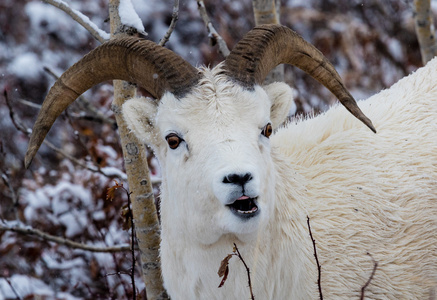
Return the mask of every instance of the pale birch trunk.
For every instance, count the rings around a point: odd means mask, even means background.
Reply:
[[[437,46],[435,38],[435,31],[430,3],[430,0],[414,0],[415,13],[414,14],[416,35],[420,46],[422,61],[424,65],[430,60],[437,54]]]
[[[280,24],[280,0],[252,0],[253,7],[254,11],[255,23],[256,26],[266,24]],[[284,65],[279,65],[270,72],[264,81],[264,84],[268,84],[274,82],[284,82]]]
[[[114,83],[114,98],[112,106],[116,119],[122,146],[126,172],[128,179],[129,189],[131,193],[132,208],[137,240],[140,253],[142,276],[146,286],[147,296],[149,300],[162,299],[169,299],[163,287],[161,272],[159,253],[160,237],[160,226],[158,220],[150,177],[144,145],[138,141],[132,132],[130,132],[121,114],[121,107],[125,101],[136,95],[136,87],[127,82],[115,80]],[[125,28],[121,23],[118,13],[118,8],[120,0],[110,0],[109,8],[111,27],[111,38],[115,36],[126,35]]]

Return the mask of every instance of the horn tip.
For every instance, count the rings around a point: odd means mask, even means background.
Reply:
[[[377,132],[375,128],[370,119],[363,115],[361,118],[359,118],[372,132],[376,134]]]
[[[367,125],[376,135],[377,132],[374,126],[370,123],[371,124]]]
[[[30,169],[29,168],[35,155],[35,150],[33,149],[34,147],[29,146],[24,159],[24,165],[26,169]]]

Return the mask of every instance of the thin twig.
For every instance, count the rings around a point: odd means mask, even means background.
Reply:
[[[18,206],[18,198],[16,194],[14,189],[13,188],[8,175],[4,172],[2,172],[1,176],[4,182],[8,187],[10,191],[14,206]]]
[[[115,253],[109,253],[112,257],[113,261],[113,265],[115,269],[115,273],[109,273],[107,272],[107,268],[103,266],[104,271],[103,272],[104,275],[102,277],[106,279],[106,286],[109,286],[109,283],[107,279],[110,276],[114,276],[116,275],[117,280],[118,278],[118,283],[114,284],[117,286],[122,286],[123,290],[124,290],[124,294],[127,294],[128,287],[127,289],[126,285],[125,280],[122,280],[120,275],[128,275],[129,277],[129,272],[121,270],[116,256]],[[104,242],[106,246],[108,246],[104,236],[106,236],[102,231],[103,228],[98,229],[100,228],[95,227],[102,240],[103,244]]]
[[[174,3],[172,17],[172,19],[168,30],[162,39],[160,40],[159,45],[161,46],[165,46],[165,45],[168,41],[171,35],[174,30],[179,17],[179,0],[175,0]]]
[[[365,290],[369,285],[375,274],[378,264],[379,263],[375,261],[373,257],[370,253],[367,253],[371,258],[374,265],[373,268],[372,272],[369,278],[362,288],[361,289],[361,293],[360,300],[364,300],[364,296]]]
[[[106,277],[118,275],[126,275],[130,277],[131,275],[131,273],[130,272],[120,271],[115,271],[117,272],[109,273],[104,273],[106,274],[102,276],[105,277]]]
[[[131,193],[127,193],[127,197],[129,213],[131,216],[130,220],[131,224],[131,246],[132,264],[131,277],[132,285],[133,295],[132,299],[137,299],[137,291],[135,287],[135,266],[136,262],[135,257],[135,225],[131,207],[130,208],[131,204],[130,197]]]
[[[10,191],[12,200],[13,202],[13,208],[15,215],[16,219],[18,219],[18,212],[17,208],[19,204],[19,201],[16,193],[10,181],[10,179],[6,172],[2,172],[1,176],[4,182],[8,187]]]
[[[9,110],[9,114],[12,122],[14,126],[15,127],[20,131],[26,133],[24,134],[28,134],[25,127],[21,122],[16,116],[9,98],[6,90],[4,90],[4,97]]]
[[[34,228],[30,227],[12,226],[4,225],[0,224],[0,231],[9,231],[27,235],[33,235],[41,238],[44,240],[53,242],[73,248],[80,249],[92,252],[111,252],[109,253],[126,251],[130,250],[130,246],[126,245],[107,247],[100,247],[78,243],[68,239],[55,236]]]
[[[226,44],[226,43],[221,36],[217,32],[212,24],[206,11],[205,5],[203,0],[197,0],[197,1],[199,12],[206,26],[211,40],[213,45],[217,43],[219,48],[219,52],[225,57],[227,57],[228,56],[230,52]]]
[[[131,196],[132,192],[130,192],[124,187],[122,183],[120,184],[115,180],[115,185],[109,188],[108,189],[106,197],[107,200],[113,200],[115,196],[115,191],[118,189],[122,189],[126,193],[128,202],[127,205],[128,212],[127,217],[130,221],[131,235],[131,246],[132,266],[131,273],[130,273],[133,290],[133,299],[136,299],[135,277],[134,275],[136,262],[135,253],[135,226],[133,218],[133,213],[131,209]],[[125,214],[124,217],[127,218]]]
[[[236,256],[241,260],[245,267],[247,272],[249,291],[250,289],[251,300],[255,299],[253,292],[250,274],[250,270],[243,258],[236,244],[234,242],[233,246],[234,244],[233,252],[227,255],[221,262],[218,272],[219,277],[223,277],[218,287],[219,288],[223,287],[225,283],[227,280],[229,272],[229,262],[232,257],[232,256]]]
[[[246,269],[248,279],[248,283],[250,291],[251,299],[254,300],[255,298],[253,292],[251,281],[250,272],[250,270],[240,253],[238,248],[236,244],[234,242],[235,252],[237,253],[236,256],[241,260],[244,265]]]
[[[317,285],[318,283],[319,296],[320,300],[323,300],[323,297],[321,283],[321,266],[319,262],[317,252],[315,239],[313,237],[310,225],[310,219],[307,215],[307,221],[310,237],[312,241],[314,251],[314,255],[316,262],[318,270],[318,276]]]
[[[24,105],[37,109],[41,109],[41,105],[24,99],[16,99],[16,101]]]
[[[121,270],[119,265],[117,262],[117,258],[115,254],[116,253],[111,253],[115,269],[115,271],[116,271],[114,275],[118,275],[115,277],[117,278],[119,282],[117,285],[121,285],[124,291],[124,294],[127,294],[128,288],[128,286],[125,280],[122,280],[120,275],[129,275],[128,272],[123,271]]]
[[[3,277],[6,281],[15,295],[16,297],[16,299],[22,300],[22,299],[15,288],[14,287],[8,278],[4,277]]]
[[[44,2],[52,5],[62,10],[72,17],[72,18],[90,32],[92,36],[100,42],[103,43],[109,39],[110,35],[106,32],[102,30],[95,24],[91,22],[89,18],[80,12],[76,10],[71,8],[67,3],[61,0],[43,0]]]
[[[128,199],[128,207],[129,213],[131,217],[130,219],[131,221],[131,250],[132,262],[131,279],[133,291],[133,300],[137,299],[136,295],[135,278],[135,267],[136,263],[135,252],[135,227],[133,218],[133,214],[131,208],[131,201],[130,197],[131,193],[127,192],[127,189],[126,191]]]
[[[125,188],[121,185],[121,187],[125,192],[127,196],[128,201],[128,205],[127,206],[130,218],[131,232],[131,248],[132,266],[131,273],[130,273],[133,290],[133,299],[136,299],[135,277],[135,275],[134,277],[136,261],[135,254],[135,227],[133,218],[133,214],[131,208],[131,197],[130,197],[132,193],[130,192]]]

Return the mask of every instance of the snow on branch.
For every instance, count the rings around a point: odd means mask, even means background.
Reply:
[[[131,1],[132,0],[120,0],[119,3],[118,10],[118,14],[120,18],[122,25],[135,29],[138,33],[140,33],[144,35],[148,35],[147,34],[140,18],[136,12]]]
[[[101,29],[86,16],[80,12],[76,10],[71,8],[67,3],[61,0],[41,0],[46,3],[50,4],[62,10],[72,17],[72,18],[90,32],[93,36],[95,38],[102,43],[110,39],[110,34]]]

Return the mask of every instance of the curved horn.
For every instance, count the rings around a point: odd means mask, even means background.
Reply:
[[[285,26],[277,25],[261,25],[250,31],[234,48],[226,59],[225,64],[225,72],[231,77],[247,88],[251,88],[256,84],[261,84],[269,72],[278,65],[284,63],[293,65],[298,67],[310,75],[321,83],[330,90],[349,111],[371,129],[375,134],[376,131],[370,120],[365,116],[357,105],[355,100],[345,87],[339,75],[332,64],[325,58],[321,52],[295,32]]]
[[[67,70],[56,82],[47,95],[40,111],[33,129],[25,159],[26,169],[30,164],[33,158],[56,119],[78,96],[93,86],[104,81],[117,79],[135,83],[144,88],[157,99],[161,98],[165,91],[171,92],[177,97],[181,97],[190,90],[190,88],[198,82],[200,76],[197,70],[182,58],[170,50],[162,47],[151,41],[130,37],[112,39],[96,48]]]

